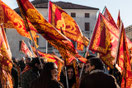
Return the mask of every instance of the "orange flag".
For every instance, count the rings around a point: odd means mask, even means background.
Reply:
[[[0,28],[0,48],[1,46],[0,50],[1,58],[0,59],[0,63],[3,69],[6,71],[10,72],[12,68],[12,56],[9,45],[8,44],[8,43],[5,32],[2,26]]]
[[[20,46],[20,51],[24,53],[26,55],[30,57],[34,57],[35,55],[30,51],[28,47],[24,41],[25,40],[22,40]]]
[[[84,36],[83,35],[79,27],[73,18],[69,15],[60,7],[54,4],[50,1],[49,2],[49,22],[61,32],[67,37],[72,40],[77,42],[78,46],[77,44],[78,47],[76,48],[79,50],[83,50],[83,46],[86,45],[84,46],[88,46],[89,40]]]
[[[23,36],[31,39],[31,37],[29,33],[26,29],[23,19],[13,10],[3,2],[0,0],[0,23],[3,23],[4,27],[7,28],[15,28],[19,34]],[[37,31],[36,30],[32,24],[28,21],[29,26],[31,30],[31,32],[33,35],[33,37],[36,43],[36,39],[38,36],[36,34]]]
[[[66,50],[73,55],[76,55],[77,54],[75,49],[71,41],[69,40],[62,34],[53,26],[44,19],[43,17],[35,8],[29,1],[30,0],[17,0],[18,3],[20,7],[25,14],[25,15],[30,21],[41,35],[53,46],[57,49],[58,49],[60,53],[63,56],[61,57],[65,57],[65,60],[67,56],[66,56],[65,52]]]
[[[119,45],[120,43],[119,48],[117,60],[117,63],[120,68],[120,70],[122,74],[122,79],[121,88],[131,88],[132,86],[132,72],[130,62],[130,56],[127,44],[126,36],[124,26],[122,23],[121,36],[120,41]]]
[[[12,56],[9,45],[8,44],[7,38],[3,27],[2,26],[1,24],[0,29],[0,48],[1,46],[0,51],[0,76],[2,87],[3,88],[13,88],[12,79],[11,74],[10,73],[13,65],[12,62]]]

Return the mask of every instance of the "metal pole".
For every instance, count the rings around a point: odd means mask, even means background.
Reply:
[[[46,55],[48,52],[48,43],[46,39]]]

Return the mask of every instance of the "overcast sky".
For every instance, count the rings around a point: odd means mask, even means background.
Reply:
[[[106,6],[115,20],[116,21],[117,21],[118,11],[120,10],[121,17],[123,22],[124,22],[125,27],[130,26],[128,25],[132,25],[132,9],[131,11],[132,7],[132,0],[50,0],[53,1],[60,1],[71,2],[77,4],[88,6],[95,7],[100,9],[100,11],[101,13],[104,7],[105,6]],[[13,9],[17,7],[17,5],[16,0],[1,0],[4,2]],[[30,0],[28,1],[32,1],[34,0]]]

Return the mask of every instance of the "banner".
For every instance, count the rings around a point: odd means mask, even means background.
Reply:
[[[72,40],[77,42],[78,46],[77,44],[78,48],[76,49],[83,50],[83,45],[88,46],[89,40],[84,36],[83,35],[80,28],[79,27],[73,18],[69,15],[60,7],[54,4],[50,1],[49,2],[49,22],[61,32],[67,37]]]
[[[71,41],[69,40],[53,26],[44,19],[43,17],[28,0],[17,0],[18,4],[22,10],[21,10],[34,26],[37,30],[39,34],[40,33],[48,42],[58,50],[59,50],[59,51],[63,58],[67,59],[69,57],[65,56],[67,55],[65,51],[67,50],[70,53],[74,56],[77,54],[75,49]]]
[[[4,25],[5,28],[12,28],[16,29],[18,33],[22,36],[26,37],[32,40],[31,37],[30,33],[28,31],[25,26],[23,19],[13,10],[3,2],[0,0],[0,23]],[[28,21],[29,27],[30,27],[33,38],[35,41],[36,43],[36,38],[39,36],[35,34],[37,33],[35,32],[37,32],[33,25]]]
[[[20,51],[22,52],[27,56],[31,57],[35,57],[35,55],[30,51],[28,47],[24,41],[23,39],[20,43]]]
[[[121,34],[119,35],[121,35],[118,52],[117,63],[120,68],[119,70],[121,71],[122,75],[122,79],[121,88],[131,88],[132,86],[132,73],[130,61],[130,56],[127,44],[125,31],[123,23],[122,25]]]

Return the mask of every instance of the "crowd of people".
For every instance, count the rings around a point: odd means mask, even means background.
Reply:
[[[76,79],[75,70],[72,64],[68,65],[66,65],[66,71],[64,70],[65,66],[62,67],[62,70],[60,76],[60,80],[58,80],[58,68],[56,64],[52,62],[47,62],[43,59],[39,59],[38,57],[34,58],[25,57],[27,58],[23,58],[19,61],[16,60],[18,59],[13,58],[14,65],[12,69],[12,75],[14,88],[76,88]],[[80,80],[78,88],[120,88],[121,79],[116,79],[121,77],[120,76],[122,75],[118,75],[118,77],[114,77],[116,75],[111,75],[111,70],[109,71],[105,68],[107,68],[100,59],[94,56],[87,56],[87,62],[84,64],[81,62],[76,63],[78,64],[79,76],[81,73],[81,78],[80,77],[79,82]],[[83,68],[84,68],[83,71],[82,68]],[[82,69],[82,73],[81,72],[81,71]],[[66,74],[67,71],[67,76]]]

